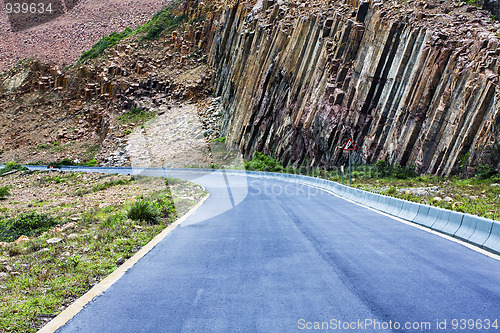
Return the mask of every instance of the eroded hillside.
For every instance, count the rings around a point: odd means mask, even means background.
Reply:
[[[198,156],[183,159],[176,164],[164,163],[170,167],[194,164],[207,167],[213,162],[210,157],[209,143],[218,136],[214,103],[210,99],[212,70],[206,65],[206,57],[196,42],[201,37],[192,30],[200,23],[194,23],[184,31],[175,31],[171,34],[158,39],[144,39],[144,34],[138,34],[123,41],[116,46],[106,50],[102,56],[63,70],[56,65],[46,65],[35,59],[28,59],[11,70],[1,79],[0,106],[0,160],[28,163],[51,163],[66,159],[79,162],[88,162],[95,158],[100,165],[121,166],[131,165],[130,152],[142,147],[140,142],[131,147],[129,137],[149,138],[146,132],[151,129],[145,124],[154,117],[160,117],[179,109],[189,110],[194,116],[197,128],[192,132],[200,147]],[[140,150],[132,159],[141,161],[150,157]],[[169,123],[177,119],[165,119]]]
[[[100,38],[114,31],[121,31],[128,27],[132,28],[148,21],[152,14],[159,10],[168,3],[168,0],[143,0],[139,1],[131,0],[79,0],[70,2],[78,4],[65,14],[50,22],[21,31],[14,31],[10,25],[2,2],[2,9],[0,13],[0,72],[7,70],[20,60],[34,54],[41,60],[54,62],[63,67],[70,65],[76,61],[83,51],[89,48]]]
[[[419,172],[446,175],[456,172],[460,167],[472,173],[477,165],[488,165],[498,169],[500,161],[500,115],[498,109],[499,39],[500,24],[487,12],[465,3],[450,0],[414,1],[235,1],[229,2],[188,0],[177,3],[174,14],[185,19],[185,23],[171,33],[163,33],[158,40],[140,41],[130,38],[105,52],[104,56],[64,71],[33,62],[11,71],[3,80],[1,146],[3,160],[37,161],[52,158],[77,158],[89,148],[99,150],[98,161],[105,165],[127,165],[131,158],[126,146],[129,136],[140,123],[118,121],[132,110],[142,110],[148,116],[177,114],[179,107],[196,104],[207,145],[215,138],[225,137],[229,146],[238,148],[248,158],[257,150],[272,155],[289,165],[306,165],[330,168],[346,161],[340,146],[351,136],[359,148],[354,158],[359,162],[373,162],[383,159],[395,164],[417,165]],[[50,155],[39,147],[53,146],[61,141],[79,143],[87,148]],[[40,119],[28,126],[25,114],[36,115]]]

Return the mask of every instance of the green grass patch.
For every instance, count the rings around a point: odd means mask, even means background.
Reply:
[[[89,59],[93,59],[99,56],[108,48],[115,46],[117,43],[131,35],[133,31],[129,28],[127,28],[120,33],[114,32],[98,41],[90,50],[84,52],[79,59],[77,63],[81,63]]]
[[[135,221],[141,221],[146,222],[152,224],[157,224],[159,217],[159,213],[155,206],[151,202],[144,200],[136,200],[132,205],[127,212],[127,217]]]
[[[4,174],[15,170],[20,171],[28,170],[27,168],[15,162],[8,162],[4,167],[0,169],[0,175],[2,175]]]
[[[480,0],[466,0],[465,2],[468,4],[478,7],[480,7],[481,3],[480,4]]]
[[[226,142],[226,137],[220,137],[222,138],[213,139],[212,142],[217,143],[222,143]]]
[[[251,161],[245,161],[245,169],[251,171],[274,172],[283,172],[285,169],[280,162],[276,160],[272,157],[264,154],[260,152],[256,151]]]
[[[134,108],[122,115],[118,117],[118,121],[123,124],[128,123],[143,123],[153,118],[156,115],[152,112],[148,112],[141,108]],[[126,133],[126,134],[130,134],[131,132],[130,133]]]
[[[98,41],[91,49],[83,53],[77,62],[79,64],[84,62],[89,59],[93,59],[98,57],[107,49],[113,47],[122,40],[128,37],[141,34],[140,40],[151,40],[159,38],[162,34],[169,33],[179,28],[180,25],[186,23],[188,19],[187,15],[175,16],[173,13],[174,9],[182,2],[177,0],[172,2],[164,8],[154,14],[152,18],[148,22],[143,25],[138,27],[134,30],[127,28],[121,32],[114,32]]]
[[[75,193],[75,195],[80,196],[87,195],[85,194],[93,193],[105,190],[111,187],[122,185],[126,185],[130,183],[130,180],[121,179],[117,179],[117,180],[106,181],[106,182],[96,185],[89,189],[83,189],[85,188],[78,189]]]
[[[415,172],[416,166],[407,166],[391,165],[382,159],[375,164],[376,170],[375,177],[386,178],[406,179],[412,177],[416,177],[417,175],[416,170]]]
[[[84,166],[93,167],[97,167],[99,165],[96,159],[94,158],[89,161],[82,164]]]
[[[11,195],[10,190],[10,186],[6,185],[7,186],[0,186],[0,200],[5,200],[6,198],[7,197]]]
[[[153,17],[148,22],[141,26],[137,28],[134,32],[136,34],[144,34],[142,39],[150,40],[157,39],[160,35],[174,31],[179,28],[180,25],[187,22],[188,18],[186,15],[178,16],[173,15],[173,9],[179,5],[181,1],[177,0],[168,5],[153,15]]]
[[[62,222],[53,217],[43,214],[39,214],[35,212],[32,212],[27,214],[21,214],[17,217],[3,220],[0,221],[0,241],[5,242],[10,242],[14,241],[22,235],[30,237],[37,236],[44,232],[49,230]]]
[[[153,225],[144,219],[134,220],[128,218],[128,212],[133,203],[126,202],[122,205],[110,205],[98,208],[103,202],[95,202],[87,206],[86,212],[80,211],[74,225],[69,229],[63,232],[43,234],[24,243],[10,243],[5,247],[0,247],[0,271],[9,275],[0,281],[0,332],[36,332],[46,323],[45,318],[52,318],[115,270],[123,261],[131,257],[163,230],[169,224],[177,219],[177,214],[170,191],[161,185],[164,180],[155,178],[152,184],[160,185],[156,191],[148,191],[138,200],[145,200],[157,213],[157,219]],[[25,234],[36,229],[38,234],[60,220],[34,213],[31,217],[19,216],[10,225],[19,233]],[[63,239],[59,242],[50,244],[46,240],[57,237]],[[193,185],[192,189],[196,196],[200,198],[199,187]],[[131,189],[129,193],[131,197],[136,189]],[[75,174],[75,180],[79,179],[80,174]],[[41,222],[33,226],[33,221]],[[10,265],[9,272],[4,268]]]

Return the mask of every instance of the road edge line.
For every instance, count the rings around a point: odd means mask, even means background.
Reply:
[[[390,218],[397,221],[413,227],[427,232],[457,243],[470,249],[474,251],[487,256],[493,259],[500,261],[500,255],[497,255],[489,251],[483,249],[477,246],[472,244],[450,236],[443,233],[407,220],[398,217],[376,209],[369,207],[337,194],[330,190],[315,186],[312,186],[347,201],[370,210]]]
[[[79,298],[43,327],[36,332],[41,333],[52,333],[54,332],[63,326],[80,312],[88,304],[97,296],[101,295],[117,281],[142,258],[148,253],[172,231],[189,217],[204,204],[211,194],[209,192],[201,201],[194,206],[185,214],[167,227],[133,256],[104,279]]]
[[[303,182],[297,179],[293,180],[279,177],[273,177],[266,175],[259,174],[258,172],[253,173],[248,171],[244,174],[232,174],[236,176],[254,177],[260,179],[268,179],[299,184],[318,189],[342,199],[375,212],[381,214],[394,220],[429,233],[451,241],[461,245],[500,262],[500,256],[492,252],[473,244],[445,234],[445,233],[420,225],[412,221],[409,221],[401,218],[362,204],[347,198],[329,189],[324,188],[320,185]],[[321,178],[310,177],[316,179],[316,180]],[[280,173],[277,175],[284,175]]]

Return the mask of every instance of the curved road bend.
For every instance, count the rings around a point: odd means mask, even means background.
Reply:
[[[57,332],[314,332],[500,332],[494,324],[500,325],[500,262],[456,243],[397,221],[314,188],[280,181],[224,175],[220,172],[200,174],[195,172],[172,171],[170,175],[203,184],[212,195],[203,206],[170,234],[104,293],[97,297]],[[463,325],[454,319],[473,320],[491,328],[454,330],[452,324]],[[163,175],[161,171],[144,171],[145,174]]]

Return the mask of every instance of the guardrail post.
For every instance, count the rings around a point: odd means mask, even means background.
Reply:
[[[349,149],[349,186],[351,186],[351,152]]]

